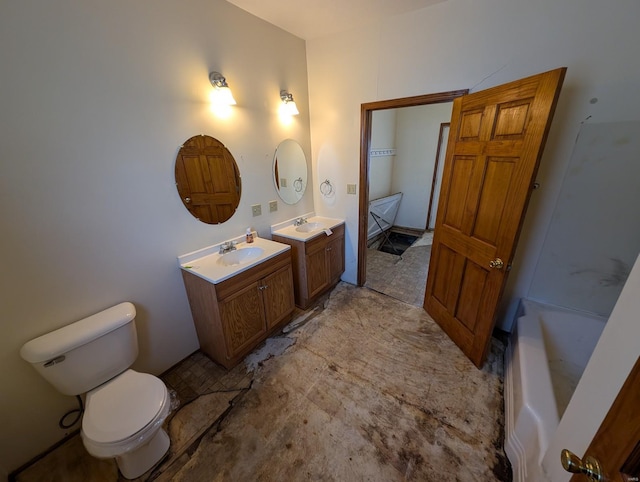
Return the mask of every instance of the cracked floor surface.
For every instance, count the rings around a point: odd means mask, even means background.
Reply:
[[[162,377],[181,402],[168,423],[172,446],[164,461],[140,480],[177,481],[281,481],[315,480],[330,481],[497,481],[510,481],[510,471],[502,449],[503,441],[502,379],[504,345],[495,339],[483,371],[474,367],[423,310],[371,290],[340,283],[324,307],[303,316],[229,373],[197,352]],[[19,480],[46,480],[38,476],[60,473],[58,480],[121,480],[114,463],[85,456],[78,436],[64,444],[74,446],[63,455],[63,446],[20,474]],[[46,468],[46,458],[55,459],[52,467]]]

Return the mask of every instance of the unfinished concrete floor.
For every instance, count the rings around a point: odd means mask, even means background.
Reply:
[[[184,400],[169,422],[172,446],[163,463],[140,479],[144,480],[199,481],[294,481],[311,480],[334,481],[510,481],[510,472],[503,451],[503,404],[502,389],[504,345],[495,339],[485,369],[477,370],[420,307],[412,306],[371,290],[340,283],[321,312],[285,335],[273,338],[247,362],[228,373],[199,355],[200,359],[189,366],[187,374],[169,373],[163,378]],[[38,476],[56,474],[55,466],[46,468],[47,458],[64,467],[57,480],[119,480],[113,461],[97,461],[86,455],[82,462],[71,462],[60,453],[50,455],[20,474],[17,480],[45,480]],[[221,380],[213,380],[204,372],[216,371]],[[81,449],[81,442],[70,440]]]

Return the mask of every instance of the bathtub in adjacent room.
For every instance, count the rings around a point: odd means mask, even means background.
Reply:
[[[603,330],[607,318],[534,302],[530,300],[522,300],[520,310],[523,314],[517,319],[506,354],[505,399],[505,450],[512,465],[514,482],[545,480],[541,472],[540,463],[551,437],[554,433]]]

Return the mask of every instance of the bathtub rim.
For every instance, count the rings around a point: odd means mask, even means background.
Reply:
[[[508,345],[505,360],[506,366],[505,375],[505,451],[511,463],[513,471],[513,480],[517,482],[531,480],[542,477],[541,462],[551,439],[559,424],[558,410],[552,384],[539,314],[530,308],[533,313],[527,313],[527,304],[523,298],[520,303],[518,314]],[[518,386],[521,392],[519,397],[517,393]]]

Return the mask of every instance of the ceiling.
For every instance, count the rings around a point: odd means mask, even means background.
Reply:
[[[337,33],[361,25],[378,21],[383,18],[418,10],[446,0],[227,0],[232,4],[303,39],[307,40]]]

